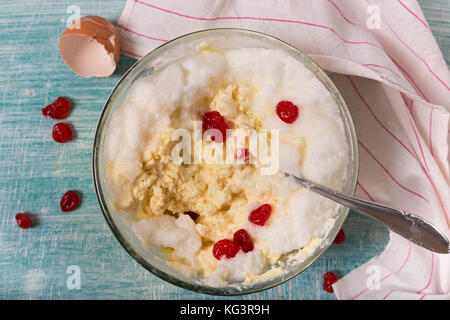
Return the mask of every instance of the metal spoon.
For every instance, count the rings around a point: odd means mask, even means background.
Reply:
[[[308,180],[285,173],[286,176],[291,178],[307,189],[319,194],[342,205],[350,208],[383,224],[389,229],[416,244],[434,252],[446,254],[450,253],[450,243],[443,233],[438,230],[434,225],[422,218],[402,210],[393,209],[373,202],[367,201],[346,195],[314,183]]]

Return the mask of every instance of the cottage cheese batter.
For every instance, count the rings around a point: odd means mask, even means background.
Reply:
[[[170,265],[185,273],[197,275],[201,281],[214,286],[224,286],[236,282],[250,283],[276,274],[271,266],[293,250],[298,249],[306,254],[316,247],[334,222],[339,206],[288,181],[280,172],[270,175],[260,175],[260,163],[240,164],[176,164],[171,159],[171,151],[177,142],[170,139],[175,129],[183,128],[194,133],[194,120],[201,121],[204,114],[213,110],[218,111],[233,129],[279,129],[280,169],[340,191],[344,186],[349,151],[337,106],[326,89],[310,70],[298,61],[279,50],[246,48],[215,52],[199,49],[197,54],[185,57],[169,65],[159,72],[137,80],[110,122],[106,142],[107,174],[117,208],[128,213],[135,221],[132,229],[144,243],[161,247]],[[213,254],[213,245],[222,239],[233,239],[233,233],[244,228],[251,237],[254,247],[250,252],[239,251],[234,257],[217,259]],[[297,105],[300,113],[294,123],[282,122],[275,109],[278,103],[285,100]],[[270,204],[272,211],[266,223],[262,226],[249,222],[249,214],[263,204]],[[202,142],[205,148],[217,142],[207,140]],[[194,212],[199,215],[195,220],[184,212]]]

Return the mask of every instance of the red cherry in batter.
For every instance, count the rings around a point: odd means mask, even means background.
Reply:
[[[330,293],[333,293],[334,291],[333,287],[332,286],[336,281],[337,283],[338,277],[334,273],[330,271],[331,272],[326,272],[323,277],[324,278],[323,287],[324,290]]]
[[[272,210],[271,206],[268,204],[263,204],[263,205],[257,208],[251,212],[248,218],[249,221],[255,224],[260,226],[264,226],[264,225],[269,218]]]
[[[234,242],[228,239],[223,239],[214,244],[213,250],[213,254],[215,258],[219,260],[224,256],[227,258],[231,258],[235,257],[239,250],[239,246]]]
[[[70,111],[70,102],[66,99],[63,97],[58,97],[56,100],[42,109],[42,112],[45,117],[49,116],[54,119],[64,119],[69,115]]]
[[[195,212],[191,211],[187,211],[185,212],[184,213],[184,214],[189,215],[191,219],[195,222],[196,222],[199,216],[200,215]]]
[[[63,143],[72,140],[73,136],[73,133],[72,129],[69,124],[62,122],[54,125],[52,133],[52,136],[55,141],[59,143]]]
[[[251,251],[255,248],[249,234],[248,233],[245,229],[240,229],[234,233],[233,240],[237,245],[241,247],[243,252],[246,253]]]
[[[236,151],[236,158],[239,160],[244,162],[245,163],[249,163],[249,150],[245,148],[241,148]]]
[[[226,130],[229,129],[229,128],[224,119],[220,114],[218,111],[212,111],[204,114],[203,117],[202,127],[203,131],[204,132],[210,129],[215,129],[217,130],[221,133],[221,137],[220,135],[213,135],[211,136],[211,140],[219,143],[226,140]]]
[[[289,101],[283,100],[278,103],[276,107],[276,112],[279,118],[284,122],[290,124],[296,121],[299,115],[299,111],[298,107],[291,102]]]
[[[63,196],[60,203],[61,210],[64,212],[67,212],[75,210],[78,206],[80,201],[80,197],[77,192],[76,192],[72,190],[68,190]]]
[[[29,216],[30,215],[28,215],[24,213],[19,213],[15,215],[15,219],[17,223],[20,228],[26,229],[32,226],[32,222]]]

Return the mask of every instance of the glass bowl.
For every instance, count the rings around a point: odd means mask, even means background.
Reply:
[[[358,173],[358,150],[354,126],[349,112],[341,95],[324,71],[302,52],[286,43],[269,35],[253,31],[238,29],[213,29],[191,33],[180,37],[168,42],[153,50],[134,64],[124,75],[112,91],[105,104],[96,129],[93,151],[93,175],[95,188],[100,207],[111,230],[125,250],[139,263],[145,268],[160,278],[180,287],[204,294],[223,295],[236,295],[253,293],[279,285],[296,276],[309,266],[330,246],[340,229],[348,214],[349,209],[341,206],[335,222],[321,242],[301,263],[291,266],[285,273],[267,280],[239,288],[233,286],[216,288],[200,283],[195,279],[185,276],[165,264],[165,260],[160,250],[143,245],[133,233],[129,225],[129,221],[126,214],[117,211],[114,205],[106,176],[106,162],[104,158],[104,145],[106,133],[112,115],[120,106],[130,87],[136,79],[152,74],[173,61],[194,52],[197,45],[204,41],[213,40],[212,47],[220,49],[244,48],[274,48],[284,51],[307,66],[326,87],[339,107],[339,111],[343,122],[349,148],[349,160],[348,173],[343,192],[350,195],[354,194],[356,186]]]

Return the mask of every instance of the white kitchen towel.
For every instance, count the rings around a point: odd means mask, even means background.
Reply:
[[[360,172],[357,192],[358,196],[408,210],[424,217],[436,224],[442,231],[450,235],[450,203],[448,150],[450,98],[450,73],[417,2],[413,0],[318,0],[311,1],[281,0],[261,0],[257,1],[239,0],[128,0],[117,26],[121,37],[122,53],[139,58],[163,43],[180,35],[199,30],[223,27],[234,27],[260,31],[279,38],[305,52],[322,67],[332,73],[332,78],[347,102],[356,127],[360,154]],[[421,248],[390,232],[390,241],[383,253],[346,275],[333,286],[338,299],[450,299],[450,255],[436,254]]]

